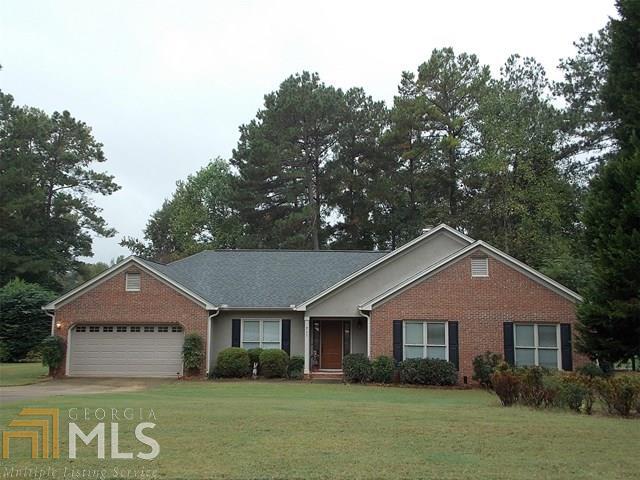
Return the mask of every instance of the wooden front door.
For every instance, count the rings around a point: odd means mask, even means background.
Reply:
[[[321,351],[320,368],[325,369],[342,369],[342,342],[343,326],[341,321],[320,321],[321,331]]]

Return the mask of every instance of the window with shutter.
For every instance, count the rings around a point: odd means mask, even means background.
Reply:
[[[471,273],[472,277],[489,277],[488,266],[488,258],[472,257],[471,260]]]
[[[126,291],[133,292],[140,291],[140,286],[141,282],[139,273],[126,273]]]

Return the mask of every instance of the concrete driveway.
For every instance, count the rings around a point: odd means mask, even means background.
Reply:
[[[174,379],[120,378],[71,378],[67,379],[56,379],[30,385],[5,387],[0,387],[0,400],[2,404],[49,397],[63,395],[78,395],[125,392],[140,391],[159,384],[174,382]]]

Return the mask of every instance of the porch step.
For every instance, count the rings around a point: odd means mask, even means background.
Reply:
[[[316,371],[311,373],[311,379],[314,381],[325,381],[333,383],[338,383],[343,381],[343,371]]]

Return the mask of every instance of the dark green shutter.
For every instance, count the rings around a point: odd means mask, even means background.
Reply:
[[[504,330],[504,357],[505,361],[511,365],[515,365],[514,336],[514,331],[513,322],[504,322],[503,328]]]
[[[290,355],[290,339],[291,319],[283,319],[282,322],[281,342],[282,348],[286,353]]]
[[[449,361],[454,364],[457,370],[459,370],[459,352],[458,341],[459,343],[458,327],[459,325],[457,321],[448,321],[448,330],[449,352]]]
[[[396,362],[401,362],[403,359],[403,341],[402,320],[393,320],[393,355]]]
[[[233,319],[232,322],[232,347],[240,347],[241,338],[241,319]]]
[[[571,324],[560,324],[561,350],[561,365],[563,370],[568,371],[573,370],[572,357],[572,345]]]

